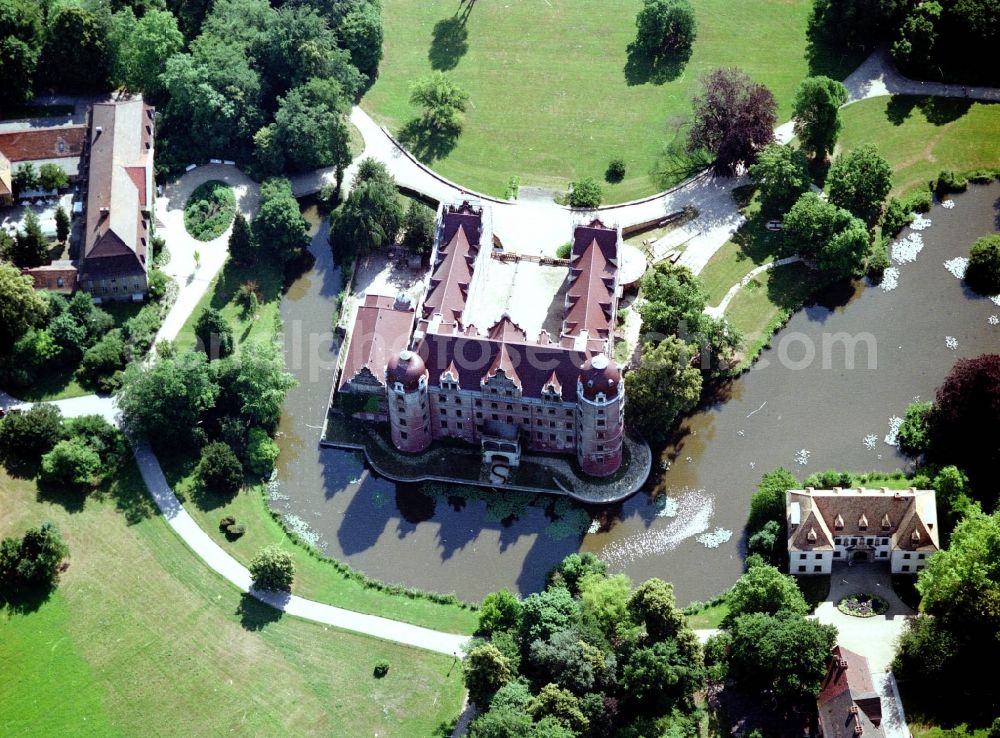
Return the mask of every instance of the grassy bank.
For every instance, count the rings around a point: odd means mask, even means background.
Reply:
[[[278,544],[292,553],[297,568],[293,592],[301,596],[348,609],[382,616],[454,633],[471,634],[477,625],[477,612],[457,603],[439,603],[418,594],[411,596],[390,593],[353,575],[349,568],[330,559],[305,544],[295,545],[281,524],[272,517],[260,485],[246,488],[230,500],[199,490],[194,479],[194,466],[197,459],[189,455],[170,458],[161,456],[161,463],[172,486],[185,501],[185,507],[202,529],[242,563],[247,564],[256,552],[266,545]],[[230,541],[218,530],[221,518],[230,515],[246,527],[246,533],[235,541]]]
[[[45,734],[121,736],[150,734],[187,736],[307,734],[405,736],[438,735],[459,711],[462,695],[460,671],[450,658],[399,646],[287,617],[242,595],[202,564],[159,516],[144,517],[150,506],[133,465],[128,466],[110,494],[82,503],[70,497],[40,500],[35,485],[0,473],[0,535],[12,535],[48,519],[56,523],[67,541],[72,556],[55,594],[34,612],[0,611],[0,660],[7,673],[18,677],[0,682],[0,734],[35,735],[43,724]],[[378,659],[387,659],[392,666],[385,679],[375,679],[371,672]]]
[[[837,148],[848,151],[864,143],[875,142],[894,170],[894,196],[906,195],[936,178],[941,169],[950,169],[961,172],[982,168],[997,168],[1000,157],[1000,104],[976,103],[960,99],[926,98],[897,96],[865,100],[849,106],[842,111],[843,128]]]
[[[628,168],[623,182],[606,186],[608,202],[620,202],[656,192],[688,175],[690,162],[664,156],[664,147],[675,139],[690,111],[690,97],[703,73],[720,66],[738,66],[771,88],[779,101],[779,119],[789,118],[795,86],[810,73],[806,34],[810,0],[745,0],[736,13],[726,0],[693,0],[699,30],[691,58],[678,77],[658,85],[628,60],[627,47],[635,35],[635,16],[641,0],[623,0],[611,6],[601,0],[513,0],[507,3],[476,3],[463,21],[455,0],[385,0],[383,7],[385,30],[384,56],[378,80],[362,101],[363,108],[397,134],[419,113],[408,101],[411,82],[435,69],[443,70],[471,95],[465,127],[458,139],[411,147],[438,172],[467,187],[502,197],[509,177],[519,175],[522,185],[564,190],[569,181],[588,176],[602,178],[611,158],[621,157]],[[843,77],[857,60],[819,56],[813,58],[812,68]]]

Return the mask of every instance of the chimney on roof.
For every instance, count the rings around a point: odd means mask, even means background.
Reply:
[[[95,129],[95,138],[100,135],[103,131],[103,127],[101,126],[96,126]]]
[[[864,491],[864,487],[859,487],[858,486],[857,491],[859,494],[863,494],[865,490]]]
[[[805,490],[807,493],[811,493],[814,492],[814,488],[810,486],[808,488],[807,486]]]
[[[882,493],[885,494],[889,492],[889,491],[888,487],[882,487],[881,490]]]
[[[841,487],[837,486],[833,487],[833,493],[838,493],[841,491]]]

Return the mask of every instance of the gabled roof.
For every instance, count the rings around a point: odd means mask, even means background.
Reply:
[[[506,343],[501,343],[499,349],[492,363],[483,378],[483,382],[496,376],[498,372],[502,372],[505,377],[512,381],[515,386],[521,389],[522,385],[517,373],[514,362],[511,357],[510,352]]]
[[[88,185],[83,261],[81,268],[81,279],[144,273],[149,231],[149,215],[152,180],[152,163],[153,109],[137,99],[95,104],[92,109],[88,138],[90,147]]]
[[[72,125],[41,128],[30,128],[14,131],[0,132],[0,152],[11,162],[33,161],[38,160],[80,157],[86,137],[86,125]]]
[[[445,213],[442,238],[436,254],[436,261],[431,275],[428,293],[423,303],[422,314],[425,318],[439,313],[447,321],[458,321],[463,313],[473,272],[475,257],[478,252],[479,216],[466,213]]]
[[[571,265],[568,277],[569,283],[566,299],[566,312],[562,331],[564,335],[577,336],[585,329],[590,337],[607,338],[612,332],[616,298],[618,261],[618,230],[606,228],[600,221],[596,220],[589,225],[577,227],[574,232],[574,241],[571,253]]]
[[[398,303],[394,297],[370,294],[365,296],[364,302],[358,307],[350,337],[347,354],[341,376],[339,389],[343,390],[349,383],[364,372],[370,373],[376,382],[383,385],[386,367],[390,358],[397,355],[407,346],[414,319],[414,309],[407,304]]]
[[[882,738],[884,732],[881,727],[882,714],[880,697],[875,690],[867,659],[841,646],[835,646],[832,650],[828,668],[817,701],[818,716],[822,735],[826,738]]]
[[[816,525],[820,542],[833,544],[832,537],[889,537],[893,547],[908,550],[934,551],[938,549],[938,531],[934,490],[850,489],[835,488],[831,490],[789,490],[786,495],[788,510],[797,502],[800,507],[801,525],[793,526],[789,512],[788,536],[790,550],[811,550],[817,546],[808,541],[806,535],[809,525]]]

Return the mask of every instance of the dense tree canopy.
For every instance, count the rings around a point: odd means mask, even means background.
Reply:
[[[117,402],[127,426],[135,432],[149,435],[154,442],[165,443],[188,439],[203,412],[214,405],[219,388],[212,380],[205,354],[192,352],[173,358],[164,358],[150,365],[132,363],[125,371],[122,386],[117,396]]]
[[[802,193],[808,191],[811,181],[805,156],[798,150],[787,144],[771,143],[760,152],[757,162],[749,168],[749,175],[759,189],[762,209],[767,213],[782,214],[790,208]]]
[[[815,260],[818,267],[834,278],[844,277],[859,273],[870,248],[869,234],[865,224],[846,210],[823,200],[813,192],[806,192],[797,200],[784,219],[784,241],[786,252],[796,252],[806,258]]]
[[[729,631],[732,637],[730,660],[730,674],[746,691],[769,692],[775,700],[790,702],[813,697],[818,694],[826,669],[830,651],[836,641],[836,627],[788,613],[777,615],[754,613],[736,618]]]
[[[48,315],[47,303],[34,289],[34,283],[30,276],[22,275],[16,267],[0,261],[0,351],[6,351],[33,326],[40,324]]]
[[[111,50],[109,42],[110,16],[98,7],[81,4],[64,4],[49,15],[40,65],[42,74],[49,85],[58,89],[70,92],[82,92],[102,90],[107,86],[111,59]]]
[[[825,76],[808,77],[801,82],[796,94],[793,110],[795,136],[799,138],[802,148],[817,160],[823,160],[834,148],[841,126],[839,108],[847,102],[848,95],[846,89],[842,83]]]
[[[982,432],[982,429],[997,427],[1000,422],[1000,354],[986,354],[974,359],[959,359],[937,391],[933,407],[928,417],[930,428],[930,440],[929,455],[936,461],[957,465],[968,473],[977,489],[990,485],[991,496],[995,496],[996,487],[990,483],[1000,462],[1000,441],[995,433]]]
[[[469,94],[460,87],[447,75],[440,71],[434,71],[429,75],[414,82],[410,92],[410,104],[422,108],[421,120],[428,129],[441,132],[456,132],[461,130],[464,120],[463,114],[467,108],[469,101]]]
[[[848,154],[837,158],[830,170],[829,177],[829,198],[831,203],[845,209],[871,226],[878,222],[882,211],[882,206],[892,187],[892,168],[881,154],[875,144],[865,144],[853,150]]]
[[[338,260],[354,254],[366,254],[389,247],[394,243],[404,222],[405,213],[399,197],[396,182],[383,163],[368,157],[361,161],[353,181],[350,194],[340,209],[330,216],[330,243]]]
[[[990,295],[1000,294],[1000,235],[982,236],[971,246],[967,270],[965,276],[965,281],[972,289],[981,294]]]
[[[660,443],[667,439],[677,418],[692,409],[699,399],[702,387],[702,373],[690,364],[696,352],[696,348],[671,335],[657,344],[647,343],[643,349],[640,365],[625,375],[625,384],[628,401],[626,408],[628,426],[641,433],[651,442]]]
[[[709,150],[715,157],[714,168],[720,175],[732,175],[740,165],[755,163],[759,150],[773,141],[777,107],[774,96],[767,87],[753,81],[749,75],[737,68],[721,68],[710,72],[702,81],[700,90],[693,98],[694,118],[689,137],[689,148],[694,151]]]
[[[260,190],[260,202],[257,214],[252,223],[253,237],[261,250],[279,262],[287,262],[296,258],[307,248],[309,240],[307,223],[301,213],[298,202],[293,195],[290,182],[283,178],[272,178],[262,184]]]
[[[726,595],[726,603],[730,609],[725,621],[731,625],[738,617],[754,613],[762,613],[770,615],[781,613],[804,615],[808,612],[808,606],[794,578],[783,573],[773,566],[763,565],[750,568],[734,585]]]
[[[30,0],[0,0],[0,80],[4,81],[0,86],[0,105],[21,103],[31,97],[33,90],[33,80],[39,57],[43,38],[41,4]]]
[[[200,314],[195,325],[195,335],[198,341],[199,348],[204,351],[210,360],[222,358],[231,354],[234,349],[234,340],[231,327],[228,322],[219,311],[211,307],[207,307]]]
[[[131,8],[127,7],[113,15],[110,37],[112,51],[111,68],[111,78],[113,83],[133,92],[140,92],[155,98],[163,89],[160,77],[165,68],[166,61],[183,48],[184,40],[173,14],[164,10],[150,10],[137,20]]]

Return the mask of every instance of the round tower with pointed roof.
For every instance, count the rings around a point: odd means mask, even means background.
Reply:
[[[596,354],[586,361],[581,368],[577,383],[577,458],[583,471],[594,476],[607,476],[617,471],[621,464],[624,429],[624,385],[619,367],[604,354]]]
[[[428,372],[424,362],[418,354],[409,350],[403,350],[389,360],[385,373],[388,411],[391,437],[394,445],[400,450],[415,453],[424,451],[430,446],[432,439],[429,418],[428,387]]]

